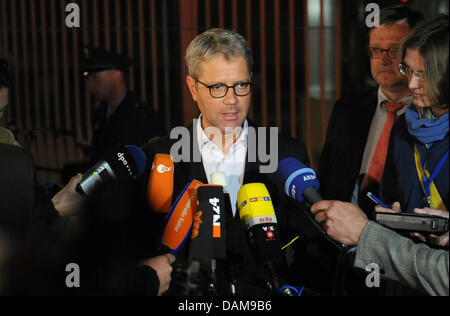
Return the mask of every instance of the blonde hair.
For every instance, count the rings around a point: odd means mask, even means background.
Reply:
[[[214,57],[221,56],[228,60],[241,56],[246,60],[249,72],[250,74],[253,64],[253,58],[248,44],[243,36],[230,30],[221,29],[217,28],[213,28],[197,36],[190,44],[187,49],[185,59],[188,67],[189,75],[196,78],[200,77],[201,71],[201,63],[209,60]]]
[[[402,42],[398,53],[399,61],[403,62],[407,49],[418,50],[423,58],[424,68],[424,77],[426,84],[426,89],[431,101],[433,102],[433,106],[439,108],[448,108],[448,89],[449,51],[449,30],[448,15],[442,14],[423,23],[414,28],[411,32]]]

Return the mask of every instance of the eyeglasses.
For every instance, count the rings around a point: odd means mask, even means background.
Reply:
[[[209,89],[210,95],[214,98],[221,98],[225,97],[228,92],[228,88],[233,88],[235,95],[241,97],[246,96],[250,94],[252,89],[252,82],[239,82],[231,86],[228,86],[224,84],[220,83],[209,85],[206,84],[195,78],[194,78],[196,81]]]
[[[412,76],[414,75],[415,78],[419,80],[423,80],[424,76],[423,72],[415,72],[407,65],[403,63],[401,63],[398,65],[400,73],[408,78],[408,80],[411,80]]]
[[[384,49],[373,47],[368,47],[367,49],[368,53],[371,58],[376,59],[381,58],[383,54],[383,52],[386,52],[386,54],[389,58],[394,59],[396,59],[398,54],[399,48],[392,48]]]

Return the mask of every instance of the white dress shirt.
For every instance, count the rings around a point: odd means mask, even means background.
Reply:
[[[221,148],[212,142],[201,126],[202,115],[201,114],[197,122],[197,136],[198,146],[201,154],[203,165],[208,182],[209,184],[211,181],[211,175],[216,172],[221,172],[226,175],[227,185],[234,216],[236,213],[237,193],[242,185],[243,181],[247,151],[248,131],[248,123],[245,119],[243,128],[239,138],[231,147],[228,154],[224,153]]]
[[[380,137],[385,125],[387,118],[387,110],[384,104],[385,101],[392,102],[383,92],[380,87],[378,90],[378,102],[375,113],[373,117],[367,140],[365,147],[364,152],[363,158],[359,175],[366,175],[368,172],[372,158],[374,154]],[[397,102],[398,103],[403,102],[407,104],[403,108],[396,112],[397,117],[404,113],[409,105],[412,101],[412,95],[409,95]],[[359,180],[355,183],[355,186],[352,198],[352,203],[358,205],[358,200],[360,185]],[[377,194],[376,191],[372,193]],[[360,180],[362,178],[364,177],[359,177]]]

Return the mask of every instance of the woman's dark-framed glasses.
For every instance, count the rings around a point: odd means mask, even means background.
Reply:
[[[253,83],[251,82],[239,82],[231,86],[228,86],[224,84],[220,83],[209,85],[206,84],[202,82],[196,78],[194,78],[196,81],[209,89],[210,95],[214,98],[221,98],[225,97],[228,92],[228,88],[233,88],[235,95],[241,97],[249,95],[251,92]]]

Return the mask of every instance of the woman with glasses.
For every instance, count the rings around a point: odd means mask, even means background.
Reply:
[[[394,126],[390,138],[389,149],[381,185],[381,198],[388,203],[399,201],[403,212],[413,212],[415,208],[428,208],[449,211],[449,123],[448,80],[449,28],[447,15],[440,15],[416,27],[402,42],[399,52],[399,70],[408,80],[410,89],[414,100],[405,113]]]

